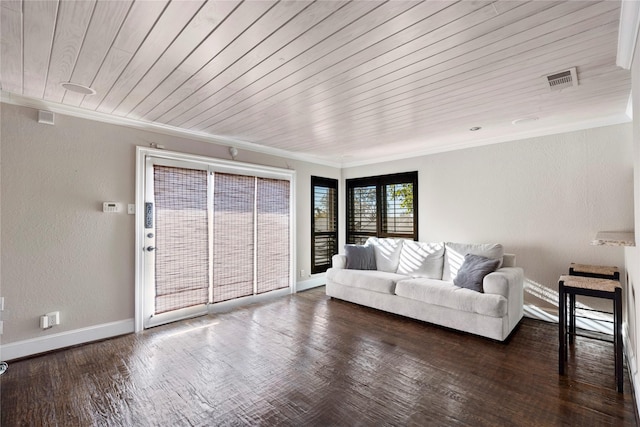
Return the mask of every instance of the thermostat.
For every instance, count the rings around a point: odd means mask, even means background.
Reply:
[[[103,212],[108,213],[117,213],[121,211],[121,205],[120,203],[112,202],[104,202],[103,205]]]

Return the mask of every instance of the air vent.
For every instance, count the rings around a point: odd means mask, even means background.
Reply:
[[[563,71],[552,74],[545,77],[547,85],[551,91],[558,91],[568,87],[577,86],[578,82],[576,69],[574,66],[573,68]]]

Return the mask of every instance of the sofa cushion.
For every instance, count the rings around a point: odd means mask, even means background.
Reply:
[[[413,278],[399,281],[396,285],[395,291],[396,295],[406,298],[453,309],[468,312],[476,313],[493,317],[504,317],[507,313],[507,299],[500,295],[479,293],[471,290],[455,286],[450,282],[446,282],[439,280],[423,278]]]
[[[346,265],[346,269],[367,270],[376,270],[375,256],[373,246],[367,246],[347,244],[345,245]]]
[[[410,278],[411,277],[392,273],[369,270],[354,270],[330,268],[327,271],[326,279],[341,285],[365,289],[376,292],[390,294],[394,294],[397,281]]]
[[[450,282],[454,279],[463,263],[466,254],[470,254],[479,255],[487,258],[496,259],[500,261],[497,268],[501,268],[504,251],[502,244],[469,244],[446,242],[445,246],[444,267],[442,280]]]
[[[444,258],[444,243],[426,243],[407,240],[403,242],[397,273],[404,274],[414,277],[425,277],[435,279],[441,279],[443,270]]]
[[[456,286],[472,290],[478,292],[484,292],[483,287],[483,281],[484,277],[495,270],[499,264],[499,260],[484,257],[472,254],[466,254],[464,260],[464,261],[453,281]]]
[[[391,272],[395,273],[397,270],[401,251],[404,240],[402,239],[370,237],[367,241],[366,244],[374,247],[376,266],[378,271]]]

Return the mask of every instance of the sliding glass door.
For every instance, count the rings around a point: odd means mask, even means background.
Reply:
[[[143,218],[138,219],[143,244],[142,303],[144,328],[207,313],[212,304],[249,297],[276,290],[292,289],[292,247],[291,176],[278,177],[278,173],[227,164],[210,164],[171,159],[164,152],[162,156],[145,155]]]

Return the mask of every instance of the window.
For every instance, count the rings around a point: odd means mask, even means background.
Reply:
[[[312,263],[311,265],[312,273],[321,273],[326,271],[331,265],[331,259],[334,254],[338,253],[338,223],[337,219],[338,213],[338,181],[334,179],[323,178],[311,176],[312,198],[311,202],[312,214],[312,225],[311,229],[312,235]]]
[[[362,244],[370,237],[394,237],[409,238],[417,240],[418,235],[417,212],[417,171],[398,174],[352,179],[346,181],[347,199],[347,243],[356,244]]]

